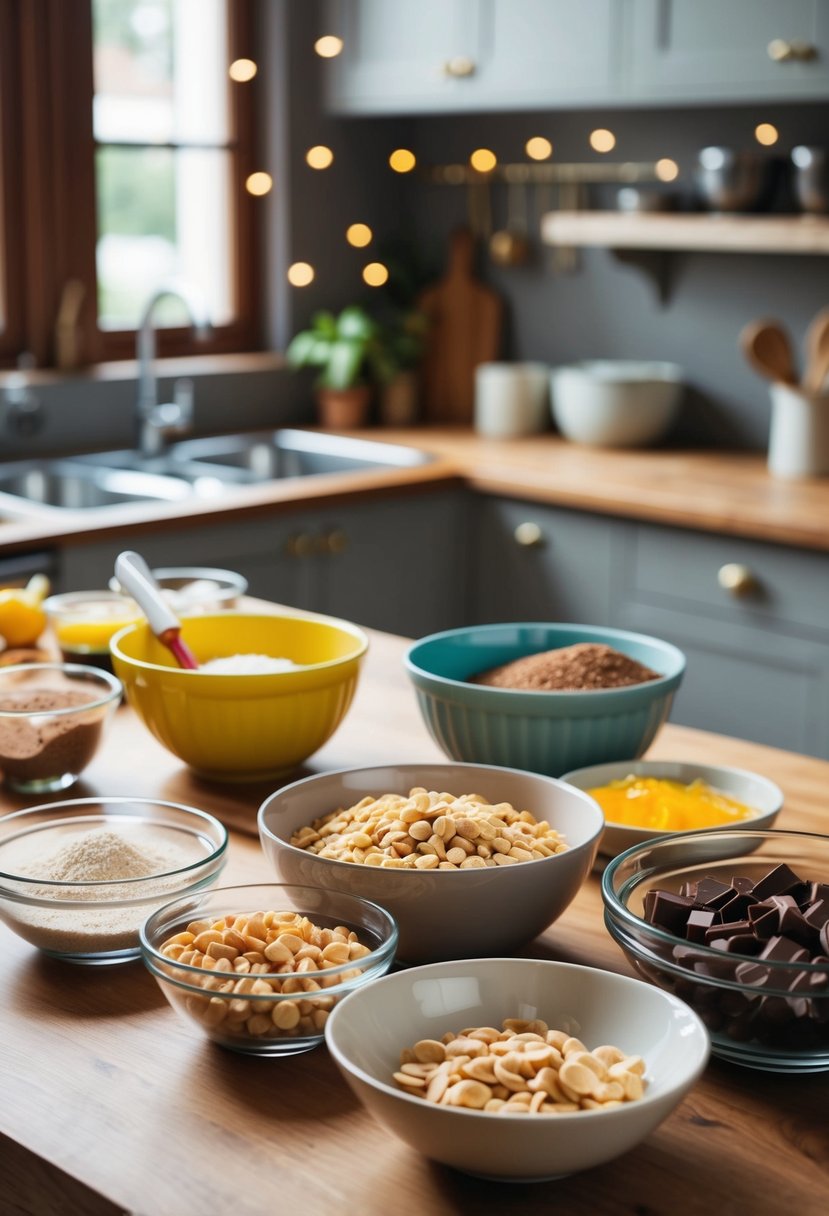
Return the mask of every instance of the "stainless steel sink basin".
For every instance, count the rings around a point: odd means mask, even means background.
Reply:
[[[407,447],[348,437],[287,429],[180,441],[169,449],[169,468],[174,469],[179,462],[191,465],[208,464],[243,473],[256,481],[351,472],[412,467],[429,462],[430,457]]]
[[[0,466],[0,511],[7,515],[19,515],[21,511],[66,509],[75,510],[90,510],[132,502],[161,501],[179,501],[191,495],[191,487],[182,479],[160,476],[143,471],[91,466],[69,460],[57,460],[34,466],[26,461]]]
[[[55,460],[38,465],[26,460],[0,466],[0,515],[16,516],[60,510],[94,510],[127,503],[167,502],[220,497],[229,490],[279,479],[412,467],[431,461],[430,457],[407,447],[329,434],[283,429],[177,442],[159,456],[147,457],[133,450],[111,451]]]

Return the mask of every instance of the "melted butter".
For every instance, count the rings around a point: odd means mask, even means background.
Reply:
[[[608,822],[621,825],[665,831],[681,831],[713,827],[751,818],[758,814],[756,809],[745,805],[700,780],[687,784],[676,781],[631,775],[623,779],[587,791],[600,805]]]

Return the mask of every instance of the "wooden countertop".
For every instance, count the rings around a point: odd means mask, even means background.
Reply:
[[[512,1186],[480,1182],[424,1160],[380,1127],[359,1106],[324,1049],[282,1060],[245,1058],[212,1046],[177,1018],[141,964],[97,969],[75,967],[46,959],[0,924],[3,964],[0,991],[0,1158],[3,1162],[1,1211],[39,1216],[95,1216],[129,1212],[150,1216],[259,1216],[280,1211],[319,1216],[455,1216],[459,1213],[534,1216],[555,1211],[577,1216],[778,1216],[782,1212],[816,1216],[828,1208],[829,1075],[795,1078],[745,1070],[714,1061],[689,1097],[642,1146],[608,1165],[550,1184]],[[252,833],[258,804],[271,787],[211,786],[192,777],[122,707],[106,745],[71,794],[137,794],[186,801],[215,812],[235,826],[224,883],[267,880],[271,875]],[[401,667],[403,640],[375,634],[354,706],[335,738],[313,758],[312,771],[391,760],[431,760],[439,755],[422,724]],[[670,725],[664,729],[650,754],[733,764],[761,771],[781,784],[787,799],[780,826],[825,831],[829,763]],[[602,925],[599,881],[594,875],[562,917],[527,953],[631,972]],[[2,810],[17,808],[21,800],[4,797]]]
[[[358,437],[413,446],[436,456],[433,462],[414,468],[320,476],[235,488],[218,499],[196,500],[182,504],[133,505],[109,508],[106,513],[74,512],[46,519],[0,520],[0,552],[53,544],[60,546],[79,544],[111,535],[162,528],[173,519],[182,524],[255,514],[292,511],[372,496],[424,492],[450,484],[466,484],[479,491],[601,513],[821,550],[829,550],[829,479],[787,481],[770,477],[762,454],[662,449],[629,451],[594,449],[572,444],[550,434],[512,440],[487,440],[468,430],[419,428],[407,430],[378,429],[350,433]]]

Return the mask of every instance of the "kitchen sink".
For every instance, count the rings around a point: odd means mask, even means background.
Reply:
[[[191,487],[182,479],[161,476],[144,471],[90,466],[70,460],[49,462],[34,466],[28,460],[0,466],[0,511],[7,515],[20,514],[24,503],[26,512],[32,509],[55,509],[88,510],[134,502],[159,501],[179,501],[191,495]]]
[[[431,458],[416,450],[402,446],[355,438],[286,429],[273,431],[239,434],[178,442],[169,449],[171,468],[178,462],[208,464],[242,472],[257,481],[382,469],[406,468],[428,463]]]
[[[132,503],[169,502],[220,497],[230,489],[290,478],[416,467],[433,459],[411,448],[368,440],[287,429],[179,441],[157,456],[147,456],[130,449],[77,456],[36,464],[28,460],[0,465],[0,515],[15,517],[64,509],[85,511]]]

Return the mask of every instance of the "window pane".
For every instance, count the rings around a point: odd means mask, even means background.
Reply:
[[[165,143],[170,142],[227,143],[230,137],[227,28],[227,0],[93,0],[94,40],[94,135],[99,142]]]
[[[174,277],[193,285],[205,298],[213,325],[227,324],[234,316],[230,234],[232,230],[231,155],[221,150],[144,148],[140,149],[103,147],[97,152],[98,220],[97,267],[99,290],[99,326],[105,330],[136,329],[143,303],[160,284]],[[182,324],[182,315],[174,301],[159,309],[160,324]]]

